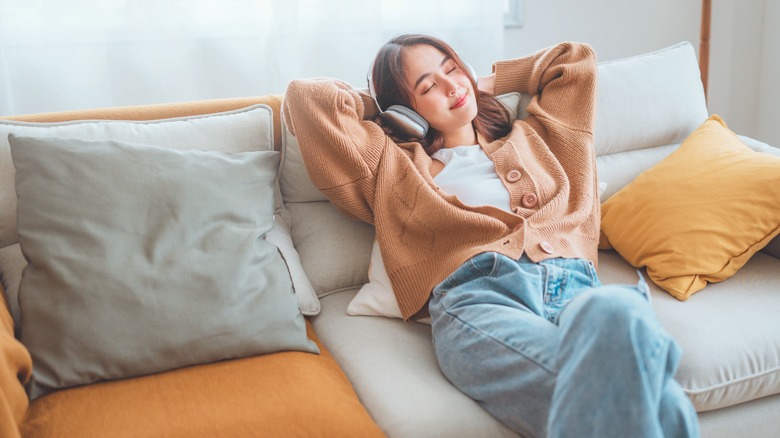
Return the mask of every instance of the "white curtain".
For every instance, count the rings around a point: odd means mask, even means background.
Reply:
[[[283,93],[288,82],[295,78],[321,76],[336,77],[363,88],[369,63],[381,44],[397,34],[408,32],[428,33],[445,39],[481,74],[489,73],[491,63],[503,55],[502,0],[243,0],[0,0],[0,115],[8,115],[102,107]]]

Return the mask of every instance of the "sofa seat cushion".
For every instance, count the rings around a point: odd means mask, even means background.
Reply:
[[[699,411],[707,411],[734,405],[758,398],[780,393],[780,326],[777,322],[777,315],[780,308],[780,259],[758,252],[732,277],[722,282],[708,286],[708,293],[695,295],[685,302],[681,302],[648,281],[652,294],[653,306],[662,325],[678,342],[684,352],[676,377]],[[599,251],[599,276],[603,283],[636,283],[637,272],[614,251]]]
[[[349,382],[332,357],[321,345],[311,327],[307,324],[308,336],[320,346],[321,356],[299,352],[284,352],[185,368],[154,375],[101,383],[60,391],[41,397],[31,404],[22,427],[22,436],[29,437],[75,436],[82,437],[124,437],[151,436],[178,437],[211,436],[346,436],[362,437],[382,436],[381,432],[361,404]]]
[[[376,316],[347,316],[346,309],[360,287],[321,297],[321,313],[312,319],[312,323],[323,343],[331,352],[351,381],[358,395],[374,419],[389,437],[516,437],[517,435],[489,414],[474,401],[456,389],[441,373],[436,360],[431,338],[431,327],[426,324]]]
[[[512,432],[488,414],[476,403],[458,391],[440,372],[431,343],[430,325],[376,316],[348,316],[345,311],[359,289],[353,289],[321,297],[322,312],[311,320],[320,337],[352,382],[356,391],[379,426],[390,436],[436,437],[441,436],[516,436]],[[780,308],[780,260],[759,252],[736,275],[723,282],[711,285],[711,293],[696,295],[686,302],[680,302],[646,279],[652,292],[653,306],[662,325],[681,344],[683,355],[677,377],[699,412],[715,410],[780,393],[780,325],[776,324],[776,309]],[[638,272],[613,251],[600,251],[599,275],[603,283],[636,284]]]

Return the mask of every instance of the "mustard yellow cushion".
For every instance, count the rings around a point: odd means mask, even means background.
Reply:
[[[103,382],[54,392],[39,398],[30,404],[21,431],[25,438],[48,437],[168,437],[379,437],[384,435],[360,402],[350,383],[335,361],[320,343],[307,322],[308,335],[318,346],[323,354],[317,355],[301,352],[281,352],[178,369],[162,373],[128,379]]]
[[[637,268],[645,266],[652,281],[678,299],[684,301],[710,283],[722,281],[735,274],[750,258],[780,232],[780,156],[756,152],[744,145],[719,116],[713,115],[691,134],[675,152],[639,176],[602,205],[602,236],[600,248],[613,247],[624,259]]]

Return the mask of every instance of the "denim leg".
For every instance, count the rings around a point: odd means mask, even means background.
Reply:
[[[638,286],[614,285],[599,287],[578,296],[561,312],[559,322],[562,338],[557,367],[558,372],[549,418],[549,436],[650,437],[677,436],[698,436],[698,425],[695,410],[673,377],[680,357],[679,347],[660,327],[646,298],[646,287],[641,282]]]
[[[560,343],[559,328],[547,318],[568,300],[561,285],[574,285],[585,282],[589,287],[594,279],[589,275],[566,272],[565,275],[553,275],[562,269],[554,263],[546,265],[518,262],[497,254],[488,253],[479,255],[467,262],[434,290],[430,306],[435,350],[440,367],[447,378],[458,388],[511,428],[527,436],[545,436],[551,398],[555,385],[555,364]],[[552,286],[549,293],[542,293],[548,283]]]
[[[551,259],[536,264],[524,259],[516,261],[497,254],[484,253],[470,260],[434,289],[430,304],[435,351],[442,372],[457,387],[512,429],[526,436],[698,436],[696,412],[673,378],[679,358],[679,350],[674,342],[660,330],[647,301],[647,286],[601,286],[590,263],[580,260]]]

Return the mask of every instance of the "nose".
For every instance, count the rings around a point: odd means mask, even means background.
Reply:
[[[449,96],[453,96],[456,94],[460,87],[457,83],[451,80],[448,80],[448,84]]]

